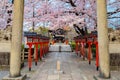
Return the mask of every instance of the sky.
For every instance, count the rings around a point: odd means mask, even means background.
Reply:
[[[116,17],[119,17],[119,18],[110,19],[108,20],[108,25],[109,25],[109,27],[111,27],[115,29],[115,28],[117,25],[120,25],[120,12],[117,13],[111,16],[111,17],[115,17],[116,16]],[[113,7],[112,5],[107,6],[107,10],[108,12],[112,12],[115,11],[117,8],[119,8],[120,6],[117,6],[117,5],[120,5],[120,2],[119,3],[116,3],[116,5],[117,7]],[[118,0],[110,0],[110,3],[112,3]],[[114,25],[113,25],[114,22]],[[111,22],[113,22],[111,23]],[[120,26],[119,27],[120,27]]]

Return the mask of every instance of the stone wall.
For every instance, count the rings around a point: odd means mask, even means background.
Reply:
[[[3,69],[4,67],[4,69],[9,67],[10,51],[11,47],[11,46],[10,42],[0,42],[0,69]]]
[[[10,52],[11,47],[11,43],[9,42],[0,42],[0,53],[3,53],[6,52],[4,53],[8,52],[6,53]]]
[[[0,42],[0,69],[8,69],[9,67],[10,57],[11,43],[9,42]],[[22,68],[24,65],[24,61],[22,61],[21,66]]]
[[[0,53],[0,65],[9,65],[10,53]]]
[[[120,43],[110,43],[109,46],[110,60],[110,62],[111,70],[115,70],[120,71]]]
[[[109,43],[109,53],[120,53],[120,43]]]
[[[115,70],[120,71],[120,53],[111,53],[110,56],[110,66],[111,70]]]

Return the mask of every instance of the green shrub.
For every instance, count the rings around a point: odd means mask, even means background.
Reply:
[[[93,57],[97,56],[96,55],[96,47],[93,43],[92,48],[92,49]]]
[[[38,46],[38,50],[40,47],[40,43]],[[35,44],[34,47],[36,47]]]
[[[25,49],[24,48],[24,44],[22,44],[22,46],[21,50]]]
[[[70,46],[71,46],[72,50],[75,50],[76,43],[74,41],[70,41],[72,42],[69,42]]]

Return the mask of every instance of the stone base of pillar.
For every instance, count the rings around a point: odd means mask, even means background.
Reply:
[[[104,78],[99,76],[101,75],[95,75],[93,76],[95,80],[113,80],[113,78]],[[115,78],[115,80],[116,80],[116,79]]]
[[[27,74],[23,74],[19,77],[12,78],[8,76],[10,75],[8,75],[2,78],[4,79],[1,80],[25,80],[27,76],[25,75]]]

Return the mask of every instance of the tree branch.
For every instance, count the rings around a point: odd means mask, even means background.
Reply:
[[[69,0],[70,3],[72,7],[77,7],[73,1],[74,0]]]
[[[119,12],[120,12],[120,9],[117,9],[113,12],[108,12],[107,15],[108,13],[108,17]]]
[[[120,18],[120,17],[115,17],[117,16],[113,17],[108,17],[108,19]]]

